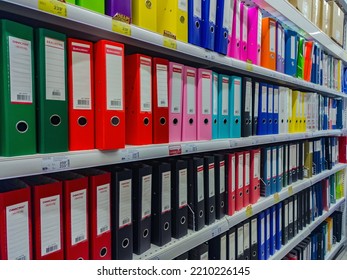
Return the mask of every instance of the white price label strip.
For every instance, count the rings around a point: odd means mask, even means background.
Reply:
[[[70,168],[70,158],[66,156],[58,156],[54,157],[48,157],[42,158],[42,171],[45,172],[57,171],[66,169]]]

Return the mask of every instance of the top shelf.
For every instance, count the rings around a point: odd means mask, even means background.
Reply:
[[[323,32],[309,20],[302,15],[300,11],[299,11],[286,0],[253,0],[259,7],[267,11],[273,16],[285,24],[289,27],[303,36],[308,40],[312,40],[313,39],[323,47],[326,52],[335,57],[342,60],[345,63],[347,63],[347,52],[336,43],[327,35]],[[339,3],[342,3],[344,8],[346,8],[347,4],[344,0],[340,0]]]
[[[318,92],[328,96],[342,98],[347,98],[347,95],[332,89],[301,80],[288,75],[224,56],[212,51],[209,51],[193,45],[177,41],[177,45],[174,49],[164,46],[164,41],[167,39],[161,35],[142,29],[136,26],[131,25],[131,37],[118,33],[112,31],[112,21],[111,17],[92,12],[73,5],[67,5],[67,18],[58,16],[38,10],[38,0],[0,0],[0,16],[5,16],[17,21],[19,17],[25,23],[29,23],[36,26],[43,26],[62,32],[68,32],[69,36],[81,37],[87,40],[96,41],[102,39],[114,40],[129,46],[129,50],[134,52],[141,51],[153,56],[165,56],[186,64],[192,64],[196,67],[212,68],[218,71],[225,71],[232,72],[266,80],[283,86],[287,86],[297,90]],[[313,26],[306,23],[302,15],[294,9],[287,1],[253,0],[261,6],[269,3],[280,10],[292,8],[293,12],[299,19],[291,16],[295,22],[304,21],[299,25],[304,27]],[[347,62],[347,53],[329,38],[325,36],[327,41],[318,41],[329,50],[329,52]]]

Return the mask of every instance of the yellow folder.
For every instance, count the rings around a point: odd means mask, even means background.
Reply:
[[[342,78],[342,61],[340,60],[338,60],[337,69],[338,67],[337,72],[337,91],[341,92]]]
[[[155,32],[157,32],[157,10],[158,6],[157,5],[161,0],[160,1],[154,0],[133,0],[132,3],[132,22],[133,24],[145,29]]]
[[[170,34],[176,36],[176,39],[184,42],[188,42],[188,0],[159,0],[158,2],[157,17],[158,21],[157,28],[157,33],[164,35],[164,33]]]
[[[304,144],[304,178],[311,178],[313,174],[312,170],[313,168],[313,163],[312,165],[313,159],[313,142],[311,141],[305,141]]]
[[[305,132],[307,131],[307,127],[306,112],[307,107],[306,104],[306,93],[302,92],[301,93],[301,111],[302,109],[301,113],[302,123],[301,132]]]
[[[328,224],[328,231],[327,229],[328,238],[327,251],[330,251],[332,247],[333,239],[333,219],[330,217],[329,216],[326,220],[326,221]]]

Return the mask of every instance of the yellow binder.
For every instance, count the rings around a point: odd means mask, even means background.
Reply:
[[[154,0],[133,0],[132,3],[132,22],[133,24],[145,29],[155,32],[157,32],[157,5],[161,0],[160,1]]]
[[[340,60],[338,60],[337,69],[337,91],[341,92],[342,80],[341,81],[342,77],[342,61]]]
[[[328,238],[327,251],[330,251],[332,247],[333,239],[333,219],[330,217],[329,216],[326,220],[326,221],[328,224],[328,231],[327,229]]]
[[[301,103],[302,109],[302,118],[303,122],[302,127],[302,132],[306,132],[307,130],[307,120],[306,116],[307,112],[306,112],[308,107],[307,100],[307,96],[306,98],[307,93],[302,92],[301,95],[301,99],[302,105]]]
[[[311,178],[313,174],[313,152],[313,142],[311,141],[305,141],[304,144],[304,178]]]
[[[293,121],[292,118],[292,91],[290,88],[287,93],[288,93],[287,98],[287,111],[288,115],[287,113],[288,121],[288,133],[293,133],[291,132],[292,130]]]
[[[299,99],[300,115],[299,124],[300,122],[299,132],[305,132],[306,130],[306,123],[305,114],[304,109],[305,111],[304,100],[304,94],[305,93],[301,92],[299,94]]]
[[[176,39],[184,42],[188,42],[188,0],[159,0],[158,2],[157,17],[158,21],[157,28],[157,33],[164,35],[164,33],[168,33],[176,36]]]

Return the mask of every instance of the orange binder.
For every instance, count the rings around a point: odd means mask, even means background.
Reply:
[[[311,80],[312,64],[313,50],[314,42],[312,41],[305,41],[305,46],[304,51],[305,49],[304,57],[305,61],[304,62],[304,80],[308,81],[309,83]]]
[[[125,57],[126,88],[125,92],[126,104],[126,144],[135,145],[139,145],[152,144],[152,87],[152,62],[150,57],[140,54],[134,54]]]
[[[271,18],[263,18],[262,23],[262,35],[261,66],[276,71],[276,58],[277,60],[276,51],[276,20]]]
[[[125,144],[125,116],[124,93],[124,45],[106,40],[102,40],[95,44],[95,92],[98,92],[95,96],[95,134],[96,148],[102,150],[108,150],[124,148]]]

